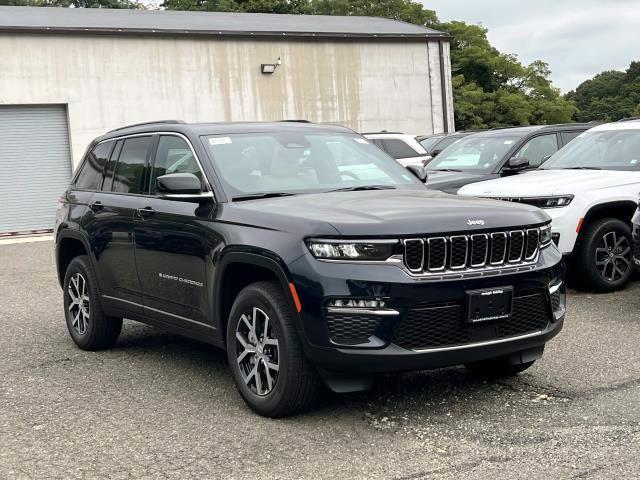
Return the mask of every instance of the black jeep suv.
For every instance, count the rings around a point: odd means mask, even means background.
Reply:
[[[423,369],[464,364],[474,371],[492,375],[513,374],[524,370],[543,354],[544,345],[562,329],[565,308],[564,269],[560,253],[551,242],[549,218],[543,211],[528,205],[465,198],[427,190],[421,181],[364,138],[346,128],[289,122],[267,123],[190,124],[170,121],[120,128],[94,140],[59,205],[55,231],[57,264],[68,330],[78,347],[91,350],[112,346],[120,334],[123,317],[155,325],[225,348],[234,378],[243,399],[258,413],[272,417],[293,414],[308,405],[323,382],[339,393],[367,388],[374,373]]]

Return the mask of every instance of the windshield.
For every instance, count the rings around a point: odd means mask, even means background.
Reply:
[[[435,145],[435,149],[442,151],[446,148],[458,141],[465,137],[463,137],[458,135],[452,135],[450,136],[444,137],[442,140]]]
[[[221,179],[225,190],[232,198],[258,194],[281,193],[311,193],[342,189],[364,189],[368,187],[389,188],[425,188],[422,184],[407,170],[367,140],[359,136],[350,134],[281,131],[276,133],[255,133],[205,137],[204,142],[208,149]]]
[[[428,165],[429,170],[452,170],[468,171],[480,173],[488,173],[492,171],[498,163],[502,161],[505,155],[517,141],[519,137],[515,136],[476,136],[472,135],[463,138],[446,148],[432,161]]]
[[[540,168],[545,169],[560,169],[575,168],[617,170],[627,170],[640,171],[640,129],[630,130],[592,131],[583,133],[554,155]]]
[[[445,137],[441,136],[432,136],[434,137],[429,137],[424,139],[419,142],[424,148],[428,153],[432,147],[437,143]]]

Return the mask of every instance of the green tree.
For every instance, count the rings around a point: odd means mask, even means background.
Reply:
[[[575,117],[578,121],[600,120],[605,121],[615,121],[626,117],[640,115],[640,61],[633,61],[626,71],[604,71],[581,83],[575,90],[568,93],[565,97],[575,102],[577,109]]]

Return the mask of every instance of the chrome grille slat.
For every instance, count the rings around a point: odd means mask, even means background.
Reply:
[[[428,260],[426,263],[428,271],[435,272],[446,270],[447,260],[447,247],[448,241],[447,237],[433,237],[427,239],[427,244],[428,252],[427,256]],[[442,255],[442,261],[434,261],[432,264],[432,259],[439,259]]]
[[[504,263],[506,259],[507,251],[507,244],[508,236],[506,232],[492,232],[491,235],[491,252],[490,265],[499,265]],[[501,244],[503,244],[501,249],[500,246]]]
[[[540,228],[529,228],[492,232],[476,232],[465,235],[437,236],[421,238],[412,238],[403,240],[404,250],[404,264],[411,274],[420,275],[475,274],[483,275],[485,270],[492,270],[503,268],[512,268],[527,267],[536,262],[540,251]]]
[[[424,260],[425,256],[424,251],[424,239],[406,239],[404,242],[404,252],[405,264],[410,271],[415,272],[421,272],[424,268]]]
[[[523,230],[515,230],[509,232],[509,244],[508,263],[521,263],[524,253],[525,245],[525,234]]]

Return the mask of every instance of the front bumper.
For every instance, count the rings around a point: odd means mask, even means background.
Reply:
[[[316,366],[332,372],[349,373],[369,373],[429,369],[461,364],[510,354],[516,352],[541,347],[562,330],[564,315],[564,264],[560,252],[553,245],[541,251],[535,270],[491,277],[433,281],[411,277],[398,267],[383,265],[361,265],[321,262],[309,255],[302,257],[292,265],[292,275],[302,304],[300,334],[306,355]],[[537,310],[543,318],[532,328],[499,335],[499,323],[489,323],[476,327],[460,326],[458,319],[444,318],[451,326],[466,335],[464,341],[439,340],[436,344],[427,340],[421,347],[420,340],[410,339],[411,329],[407,332],[406,323],[411,313],[419,309],[462,307],[469,290],[506,287],[514,287],[515,296],[524,298],[534,293],[544,300],[542,309]],[[335,298],[383,299],[386,311],[397,311],[397,315],[381,315],[372,333],[364,340],[350,344],[336,341],[329,327],[327,301]],[[557,294],[562,296],[562,305],[555,311],[549,287],[562,284]],[[368,320],[344,315],[337,320],[344,321],[346,331],[352,322]],[[422,328],[422,338],[429,338],[429,333],[419,319],[410,328]],[[448,333],[444,327],[443,336]],[[404,334],[399,334],[402,326]]]

